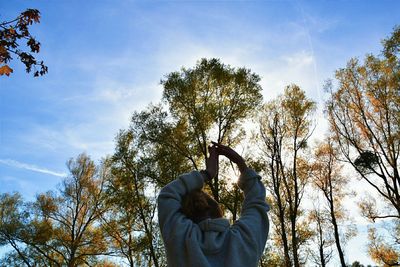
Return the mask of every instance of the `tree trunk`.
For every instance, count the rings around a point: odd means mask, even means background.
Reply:
[[[321,267],[325,267],[326,265],[325,257],[324,252],[324,248],[323,231],[321,225],[321,223],[318,218],[318,222],[319,240],[319,251],[321,263]]]
[[[296,231],[296,221],[295,216],[291,216],[291,226],[292,244],[293,256],[294,266],[296,267],[300,267],[300,263],[298,253],[298,245]]]
[[[291,263],[289,251],[289,247],[286,233],[285,224],[284,212],[282,207],[282,203],[280,203],[278,202],[279,212],[279,219],[281,227],[281,236],[283,244],[285,261],[285,265],[286,267],[290,267],[291,265]],[[278,201],[279,201],[281,201],[279,197]]]
[[[339,232],[337,223],[333,208],[333,203],[330,203],[331,207],[331,214],[332,224],[334,227],[334,231],[335,241],[339,256],[341,264],[342,267],[346,267],[345,259],[344,258],[344,254],[341,247],[340,240]]]
[[[292,243],[293,254],[294,266],[296,267],[300,267],[300,262],[298,252],[298,241],[296,231],[296,225],[298,209],[299,201],[299,195],[297,171],[297,151],[298,153],[297,146],[297,129],[294,137],[293,144],[294,153],[293,158],[293,171],[294,193],[294,202],[290,211],[291,213],[291,221]]]

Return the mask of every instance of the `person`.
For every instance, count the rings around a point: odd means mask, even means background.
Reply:
[[[169,267],[215,267],[219,266],[240,267],[256,267],[264,249],[269,229],[269,222],[267,214],[269,207],[265,200],[265,187],[261,181],[261,177],[253,170],[248,168],[244,159],[230,147],[213,142],[209,149],[209,156],[206,160],[206,170],[187,173],[181,175],[176,179],[162,188],[158,197],[158,216],[161,233],[166,249],[167,262]],[[238,186],[245,193],[240,218],[230,225],[229,220],[223,217],[222,211],[216,201],[202,190],[204,183],[216,176],[218,172],[218,155],[223,155],[236,164],[241,174],[238,181]]]

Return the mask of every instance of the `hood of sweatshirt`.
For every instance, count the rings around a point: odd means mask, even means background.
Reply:
[[[215,219],[206,219],[198,223],[198,225],[202,232],[200,240],[200,246],[204,253],[210,254],[219,253],[224,246],[224,243],[228,233],[230,226],[229,220],[224,218],[219,218]]]

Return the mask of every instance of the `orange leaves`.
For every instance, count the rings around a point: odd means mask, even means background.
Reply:
[[[379,264],[382,264],[382,266],[398,266],[400,260],[400,256],[399,252],[393,247],[387,244],[383,238],[383,237],[377,234],[376,229],[372,228],[369,231],[368,237],[370,241],[368,249],[368,252],[372,259]]]
[[[17,18],[6,21],[0,22],[0,64],[4,64],[4,66],[0,67],[0,76],[5,75],[9,76],[13,71],[7,64],[13,59],[13,55],[17,56],[20,62],[24,64],[28,73],[32,71],[35,77],[45,75],[49,69],[44,65],[43,61],[39,61],[34,57],[33,53],[39,53],[40,49],[40,43],[31,35],[29,27],[34,23],[40,23],[40,12],[35,9],[28,9],[21,13]],[[23,42],[27,43],[25,49],[21,48]]]
[[[14,70],[7,65],[3,65],[5,66],[1,66],[0,69],[0,76],[4,75],[9,76],[10,76],[10,75],[13,71]]]
[[[26,11],[22,12],[19,18],[20,19],[20,23],[24,23],[30,25],[33,23],[39,23],[40,21],[40,12],[36,9],[27,9]]]
[[[400,219],[399,204],[395,197],[399,195],[398,178],[398,166],[397,162],[399,151],[400,100],[399,95],[400,82],[399,77],[399,66],[400,28],[396,27],[392,36],[384,41],[383,54],[378,56],[368,55],[363,62],[356,59],[350,60],[345,68],[336,71],[336,78],[338,82],[338,88],[333,91],[330,83],[329,87],[331,96],[327,103],[327,107],[331,128],[345,160],[353,165],[358,174],[372,186],[384,202],[383,207],[377,207],[375,200],[366,198],[359,203],[362,215],[370,220],[395,218]],[[400,252],[398,246],[393,246],[398,240],[399,232],[388,231],[388,235],[377,234],[375,230],[371,230],[369,236],[369,254],[380,266],[399,266]]]
[[[11,35],[12,35],[16,33],[15,29],[11,28],[10,27],[9,32]]]

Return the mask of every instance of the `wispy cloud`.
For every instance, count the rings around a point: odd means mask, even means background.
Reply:
[[[0,163],[6,165],[17,168],[28,170],[36,172],[42,173],[59,177],[66,177],[67,175],[66,173],[53,171],[48,169],[36,166],[36,165],[24,163],[15,160],[7,159],[0,159]]]

